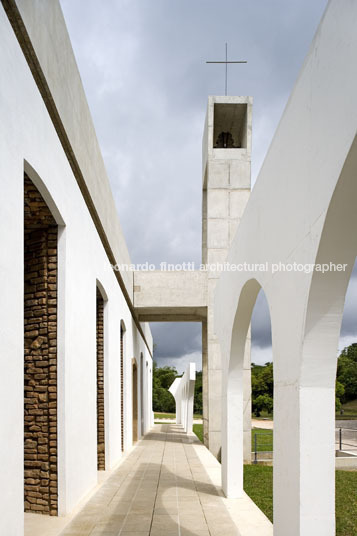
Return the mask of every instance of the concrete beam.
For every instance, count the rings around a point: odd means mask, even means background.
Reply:
[[[207,277],[205,272],[191,271],[171,271],[167,272],[157,271],[138,271],[134,273],[134,306],[140,321],[202,321],[206,318],[207,312]]]

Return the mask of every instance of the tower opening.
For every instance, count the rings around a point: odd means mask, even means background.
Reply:
[[[213,147],[215,148],[233,148],[231,149],[247,148],[247,103],[214,103],[214,118],[213,141]]]

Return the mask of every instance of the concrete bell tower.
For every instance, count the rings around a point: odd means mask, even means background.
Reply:
[[[203,139],[203,196],[202,219],[202,264],[225,263],[229,248],[238,226],[251,192],[251,150],[252,128],[252,97],[209,96]],[[207,274],[208,280],[208,298],[207,321],[203,323],[202,334],[203,402],[204,443],[214,455],[220,459],[221,433],[222,368],[219,343],[214,331],[214,315],[213,311],[215,287],[220,274],[219,270],[209,270]],[[251,397],[250,374],[250,336],[249,334],[244,362],[244,383],[245,387],[244,404],[244,446],[245,458],[250,460]]]

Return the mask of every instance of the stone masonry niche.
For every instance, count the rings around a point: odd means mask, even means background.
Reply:
[[[53,516],[58,515],[57,467],[57,254],[58,226],[40,193],[25,173],[24,180],[24,503],[26,512],[39,513]]]
[[[125,445],[124,436],[124,415],[125,411],[124,404],[124,364],[125,356],[124,358],[125,348],[125,325],[123,321],[121,321],[120,330],[120,379],[121,401],[121,405],[120,409],[121,417],[121,450],[124,451],[124,443]]]
[[[96,293],[96,336],[97,376],[97,470],[105,470],[105,412],[104,389],[104,300],[100,291],[97,286]]]
[[[233,149],[242,148],[247,148],[247,104],[243,103],[214,103],[214,118],[213,141],[213,148],[229,148]]]

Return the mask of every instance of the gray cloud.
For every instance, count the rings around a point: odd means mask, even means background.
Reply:
[[[196,352],[201,351],[201,340],[202,334],[201,323],[197,322],[192,322],[186,323],[182,322],[174,323],[166,322],[164,323],[158,322],[150,324],[156,345],[154,352],[154,358],[178,358],[182,355],[192,352]]]
[[[341,329],[341,338],[352,337],[354,340],[350,342],[357,342],[357,262],[355,262],[354,268],[352,274],[348,287],[346,295],[345,305],[344,312]]]
[[[186,371],[188,364],[192,362],[196,364],[196,371],[202,370],[202,358],[201,351],[197,352],[192,352],[188,354],[184,354],[178,357],[174,357],[169,359],[164,357],[160,358],[155,358],[156,363],[157,362],[158,367],[169,366],[175,367],[178,373],[181,374]]]
[[[190,362],[196,363],[196,370],[202,370],[202,330],[201,323],[196,322],[186,323],[160,323],[156,322],[151,324],[152,333],[155,341],[154,358],[159,366],[171,365],[175,367],[179,373],[183,373]]]
[[[263,349],[272,346],[271,329],[270,316],[269,307],[264,293],[262,289],[258,295],[256,303],[253,311],[251,325],[251,330],[252,344],[256,347]]]
[[[254,95],[253,152],[253,183],[260,168],[273,134],[326,4],[326,0],[228,0],[219,4],[212,0],[61,0],[62,6],[99,139],[118,210],[133,262],[201,262],[201,142],[207,94],[222,94],[224,87],[224,67],[217,65],[206,65],[205,61],[223,58],[225,41],[229,43],[230,58],[248,60],[248,65],[232,66],[229,72],[229,94]],[[152,326],[160,360],[171,360],[200,351],[196,328],[178,326]],[[265,318],[264,300],[259,297],[253,320],[253,328],[258,348],[269,348],[269,323]]]

